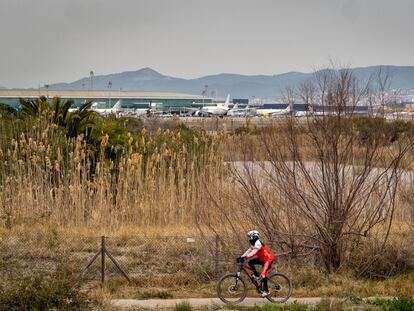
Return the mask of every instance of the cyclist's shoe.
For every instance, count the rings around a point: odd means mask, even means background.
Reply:
[[[261,276],[252,275],[252,279],[256,281],[257,281],[257,282],[262,280]]]
[[[261,285],[260,288],[261,292],[264,293],[269,292],[268,286],[267,285],[267,281],[266,279],[262,279]]]
[[[263,298],[269,296],[270,293],[267,291],[262,291],[261,295]]]

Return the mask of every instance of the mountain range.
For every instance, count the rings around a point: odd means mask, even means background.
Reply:
[[[112,90],[139,91],[157,91],[187,93],[191,94],[200,95],[208,85],[208,89],[205,95],[215,97],[225,97],[228,93],[234,98],[250,98],[253,96],[263,98],[274,98],[280,96],[285,89],[289,86],[294,87],[299,85],[313,76],[313,73],[293,72],[271,75],[252,75],[230,74],[226,73],[206,76],[200,78],[190,79],[186,79],[168,76],[162,74],[150,68],[145,68],[135,71],[130,71],[112,74],[94,76],[93,79],[86,77],[70,83],[56,83],[49,86],[50,89],[75,89],[79,90],[86,89],[91,89],[91,82],[94,90],[108,90],[110,80]],[[361,79],[366,79],[372,75],[375,75],[380,69],[384,72],[389,72],[391,79],[391,88],[395,89],[397,88],[407,90],[414,89],[414,66],[373,66],[369,67],[354,68],[353,70],[356,76]]]

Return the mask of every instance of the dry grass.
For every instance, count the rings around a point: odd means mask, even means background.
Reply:
[[[208,248],[215,243],[196,238],[196,243],[188,244],[184,238],[189,234],[184,230],[168,229],[164,232],[148,229],[143,237],[140,229],[122,228],[118,231],[113,231],[108,239],[107,247],[131,277],[135,284],[129,285],[109,262],[107,266],[107,283],[102,287],[99,283],[99,261],[86,276],[86,285],[92,297],[105,301],[115,298],[126,298],[141,299],[169,297],[178,298],[215,297],[215,282],[217,278],[214,274],[214,250]],[[99,232],[89,228],[63,229],[56,225],[29,227],[24,226],[1,232],[0,249],[6,267],[1,267],[9,272],[3,276],[21,277],[36,270],[47,273],[56,269],[76,276],[97,250],[99,246]],[[360,278],[354,275],[352,270],[343,269],[340,273],[328,275],[314,267],[309,257],[304,260],[297,260],[280,256],[274,268],[285,273],[291,278],[294,285],[294,297],[339,297],[351,293],[359,297],[414,295],[414,273],[399,274],[380,280],[371,280]],[[220,261],[220,270],[218,276],[236,270],[235,256],[225,257],[226,248],[221,248],[219,256],[227,261]],[[255,296],[253,289],[248,295]],[[180,236],[170,236],[171,232]],[[386,248],[385,253],[392,250]],[[5,245],[12,246],[5,249]]]
[[[96,170],[90,179],[91,162],[84,144],[80,139],[63,142],[59,130],[53,125],[39,124],[28,133],[10,142],[0,141],[0,224],[6,227],[52,223],[68,228],[81,227],[99,228],[103,232],[121,228],[145,227],[154,231],[182,227],[193,230],[205,220],[209,223],[221,223],[220,215],[212,211],[211,197],[220,194],[219,206],[229,210],[240,211],[239,206],[233,197],[239,196],[238,188],[222,161],[252,160],[261,165],[265,154],[261,140],[267,132],[275,131],[280,134],[280,144],[284,143],[283,133],[284,119],[275,122],[272,127],[256,130],[241,136],[221,133],[212,136],[203,134],[192,142],[190,147],[180,143],[180,137],[168,130],[155,130],[149,139],[129,139],[126,149],[118,160],[120,165],[115,167],[114,163],[103,156],[96,162]],[[310,161],[315,157],[304,134],[301,140],[301,149],[304,157]],[[159,143],[165,136],[169,140],[169,144]],[[99,148],[104,149],[107,143],[105,138]],[[397,212],[397,216],[405,217],[405,212]]]
[[[5,227],[11,227],[21,224],[32,225],[38,223],[51,222],[67,227],[88,226],[106,228],[116,228],[122,225],[157,226],[185,226],[189,227],[193,225],[197,209],[208,208],[208,201],[200,190],[205,183],[219,182],[222,169],[221,156],[215,152],[218,138],[204,136],[191,142],[192,149],[179,143],[180,137],[169,132],[159,131],[149,138],[138,141],[131,139],[117,166],[110,160],[103,156],[98,159],[92,179],[90,171],[93,164],[82,141],[78,139],[67,143],[64,150],[50,143],[56,134],[53,127],[46,127],[41,134],[37,130],[28,137],[23,135],[17,140],[13,140],[8,148],[0,151],[0,187],[1,219]],[[105,138],[100,147],[103,155],[107,142]],[[158,142],[165,137],[170,140],[168,145]]]
[[[101,234],[110,236],[109,248],[131,274],[137,286],[129,286],[111,271],[109,283],[103,288],[93,286],[93,295],[105,298],[140,298],[159,295],[166,291],[176,298],[187,297],[215,297],[214,278],[211,274],[213,253],[202,244],[193,248],[182,241],[171,243],[162,239],[167,236],[180,237],[195,236],[203,232],[218,232],[228,244],[221,247],[235,251],[245,246],[244,236],[240,241],[233,237],[253,225],[245,215],[248,211],[239,204],[243,194],[226,168],[224,160],[253,159],[260,165],[263,159],[263,146],[254,133],[246,136],[228,135],[221,133],[210,136],[205,134],[199,139],[212,142],[208,145],[196,140],[192,142],[193,149],[177,143],[181,138],[164,131],[155,131],[149,139],[135,140],[131,138],[127,149],[121,156],[116,173],[114,163],[102,156],[97,163],[93,178],[89,177],[91,162],[81,139],[65,142],[65,150],[50,142],[61,137],[54,127],[46,124],[34,129],[30,135],[23,136],[0,149],[0,245],[3,258],[11,259],[18,249],[15,272],[30,271],[36,258],[45,258],[49,269],[64,269],[71,273],[77,272],[96,251]],[[295,286],[295,296],[339,296],[344,293],[354,293],[359,296],[371,296],[375,295],[394,296],[402,294],[414,295],[412,272],[378,281],[369,281],[357,278],[347,266],[338,274],[328,276],[314,269],[315,262],[306,257],[290,261],[282,259],[279,268],[291,277]],[[406,224],[408,203],[399,201],[396,216],[399,222],[392,228],[393,239],[389,242],[412,251],[412,229]],[[276,206],[285,203],[278,193],[269,191],[263,195]],[[222,270],[234,270],[234,265],[229,254],[222,266]],[[163,135],[168,135],[172,145],[158,144]],[[223,219],[224,215],[230,215],[235,227],[231,228]],[[305,152],[310,161],[314,155],[310,149]],[[303,137],[303,149],[310,148]],[[358,260],[365,260],[365,248]],[[62,255],[72,260],[69,264],[62,259]],[[105,148],[105,139],[100,147]],[[97,267],[91,273],[97,273]],[[200,151],[200,146],[207,146]]]
[[[389,297],[410,296],[414,296],[414,290],[412,285],[414,281],[414,273],[391,278],[381,281],[377,281],[359,280],[346,275],[333,275],[327,276],[322,273],[312,270],[303,270],[301,269],[291,276],[294,287],[293,297],[342,297],[351,294],[361,298],[370,297]],[[104,300],[117,299],[122,298],[129,299],[160,298],[156,293],[169,292],[173,298],[205,298],[216,297],[215,281],[207,284],[195,286],[188,285],[184,286],[180,283],[166,286],[159,284],[155,278],[154,285],[142,287],[134,287],[128,286],[123,280],[111,280],[103,287],[97,287],[93,288],[94,295],[98,295]],[[258,297],[257,293],[250,286],[249,297]]]
[[[395,297],[405,295],[411,296],[414,295],[414,289],[412,286],[414,279],[414,273],[393,277],[380,281],[358,279],[346,274],[342,274],[326,275],[320,272],[310,269],[299,269],[293,278],[295,286],[295,295],[299,297],[339,297],[346,293],[351,293],[359,297],[388,296]]]

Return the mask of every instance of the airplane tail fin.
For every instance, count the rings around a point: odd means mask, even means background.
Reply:
[[[120,98],[116,103],[111,109],[116,112],[117,111],[119,111],[122,105],[122,101]]]
[[[228,107],[230,103],[230,94],[228,94],[226,98],[226,100],[224,104],[225,107]]]
[[[294,100],[292,99],[288,101],[290,102],[289,103],[287,109],[288,112],[293,112],[294,110]]]

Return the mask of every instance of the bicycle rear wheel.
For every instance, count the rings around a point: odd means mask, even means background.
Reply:
[[[239,303],[243,301],[247,295],[247,287],[244,280],[236,274],[226,274],[218,281],[217,286],[217,295],[224,303],[229,304],[235,304]]]
[[[292,293],[292,284],[290,280],[287,276],[282,273],[272,273],[267,277],[268,281],[269,295],[265,297],[270,301],[274,303],[283,303],[287,301],[290,297]]]

